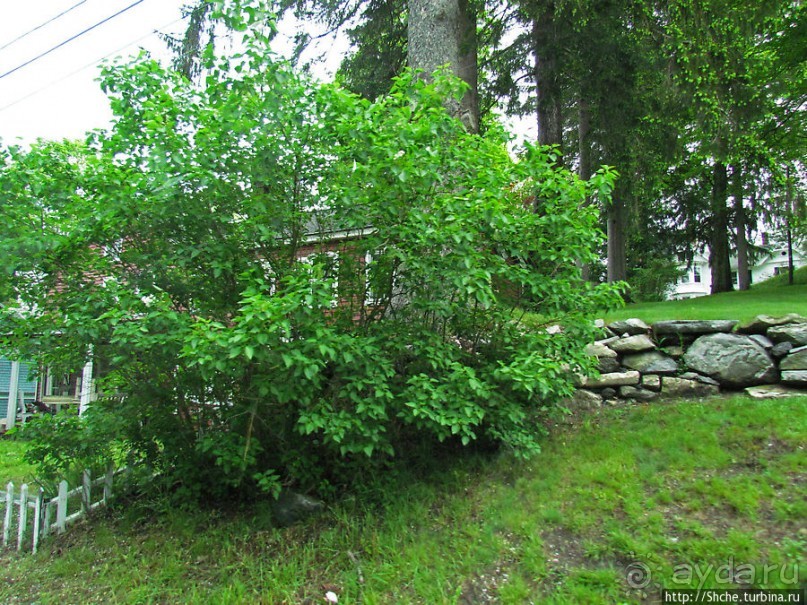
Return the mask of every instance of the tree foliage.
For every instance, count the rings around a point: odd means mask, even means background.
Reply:
[[[572,390],[572,374],[590,368],[582,347],[595,335],[589,314],[615,303],[614,290],[582,282],[577,266],[595,261],[597,211],[580,207],[587,197],[606,197],[614,179],[606,171],[585,182],[559,168],[541,147],[514,162],[500,138],[470,134],[444,108],[445,95],[462,96],[462,86],[446,76],[429,85],[408,74],[396,80],[393,92],[372,102],[332,85],[315,85],[274,59],[266,46],[272,34],[266,15],[257,10],[223,14],[232,29],[243,32],[243,52],[228,60],[207,52],[203,88],[145,56],[107,68],[101,78],[116,117],[111,132],[94,134],[86,146],[35,145],[28,153],[16,149],[3,165],[2,182],[15,201],[11,225],[24,225],[41,249],[26,258],[10,239],[0,242],[4,258],[14,259],[1,284],[7,305],[0,320],[7,346],[44,352],[49,362],[78,368],[89,348],[103,374],[101,387],[110,397],[95,404],[91,413],[113,415],[116,434],[134,456],[170,482],[200,491],[216,469],[228,489],[277,491],[284,482],[320,487],[336,466],[387,458],[412,442],[491,440],[526,456],[538,450],[539,417]],[[559,335],[525,327],[519,319],[526,310],[564,328]],[[65,214],[37,226],[30,217],[48,212],[60,195],[66,200]],[[544,201],[539,213],[526,202],[534,196]],[[56,190],[30,188],[39,178]],[[54,178],[53,164],[70,170]]]
[[[368,5],[365,11],[361,22],[348,29],[347,36],[356,49],[344,59],[338,74],[343,80],[345,87],[372,101],[389,91],[394,78],[401,74],[406,66],[407,52],[407,19],[406,2],[402,0],[379,0]]]
[[[614,166],[620,175],[611,204],[600,209],[608,232],[607,277],[611,281],[634,281],[654,266],[674,264],[679,252],[711,247],[716,289],[730,288],[729,254],[745,257],[757,226],[788,223],[786,184],[804,189],[804,113],[803,4],[793,0],[760,3],[743,0],[652,2],[569,0],[520,0],[471,3],[477,22],[479,94],[483,128],[489,121],[491,108],[536,118],[539,142],[557,146],[557,162],[576,168],[584,179],[599,165]],[[354,52],[344,61],[341,76],[350,88],[372,98],[388,90],[393,76],[405,66],[408,3],[397,0],[298,0],[280,4],[294,7],[300,17],[319,20],[332,29],[347,28]],[[645,242],[654,240],[661,224],[665,228],[664,245],[648,250]],[[678,213],[682,206],[693,210],[685,216]],[[694,190],[702,191],[701,199],[693,200]]]

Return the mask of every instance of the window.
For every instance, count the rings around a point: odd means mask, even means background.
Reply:
[[[701,283],[701,275],[700,268],[696,265],[693,269],[693,281],[696,283]]]
[[[732,271],[731,274],[731,279],[732,283],[737,284],[738,284],[738,272],[736,271]]]

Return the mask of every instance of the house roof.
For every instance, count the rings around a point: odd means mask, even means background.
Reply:
[[[326,241],[342,241],[363,236],[374,232],[374,228],[371,225],[367,224],[360,228],[352,228],[342,222],[331,213],[324,211],[316,211],[310,213],[307,221],[304,227],[305,232],[304,241],[307,243],[314,243]]]

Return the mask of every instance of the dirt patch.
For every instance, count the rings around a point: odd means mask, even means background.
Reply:
[[[586,557],[585,552],[581,544],[581,538],[565,528],[560,528],[542,533],[544,548],[547,558],[547,564],[548,568],[567,571],[571,568],[585,566],[592,561]]]
[[[461,593],[457,601],[458,605],[483,605],[501,603],[498,596],[499,588],[508,582],[513,568],[517,563],[515,556],[511,554],[499,559],[494,563],[486,567],[482,572],[476,573],[463,583]],[[508,553],[514,553],[518,551],[517,544],[519,538],[509,533],[502,533],[501,536]]]
[[[458,600],[458,605],[472,605],[495,604],[501,602],[497,596],[499,587],[508,581],[508,569],[509,565],[507,562],[499,561],[465,581],[462,587],[462,591]]]

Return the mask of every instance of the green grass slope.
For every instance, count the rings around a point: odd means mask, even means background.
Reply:
[[[797,313],[807,317],[807,267],[797,270],[794,286],[787,285],[787,275],[778,276],[754,286],[750,290],[725,293],[692,299],[651,303],[630,304],[605,316],[606,322],[636,317],[648,323],[662,320],[685,319],[736,319],[742,321],[747,321],[760,314],[779,316],[791,313]]]
[[[18,486],[24,482],[33,480],[34,467],[28,464],[23,460],[24,448],[24,443],[16,440],[12,440],[8,438],[0,437],[0,489],[4,489],[8,482],[13,482]]]
[[[787,273],[784,273],[777,276],[775,276],[758,284],[753,286],[753,289],[762,289],[777,288],[790,285]],[[807,266],[794,270],[794,285],[807,285]]]
[[[333,592],[340,604],[471,603],[512,603],[583,604],[659,602],[661,588],[727,587],[725,565],[743,568],[742,582],[759,587],[795,587],[798,564],[807,558],[805,479],[807,427],[807,397],[758,402],[738,397],[676,404],[605,409],[557,427],[541,455],[529,461],[471,456],[459,463],[435,462],[440,469],[417,478],[402,474],[358,497],[347,495],[316,520],[286,529],[273,528],[263,505],[235,511],[168,511],[148,516],[124,506],[45,545],[37,556],[0,555],[0,603],[217,603],[326,603],[326,593]]]

